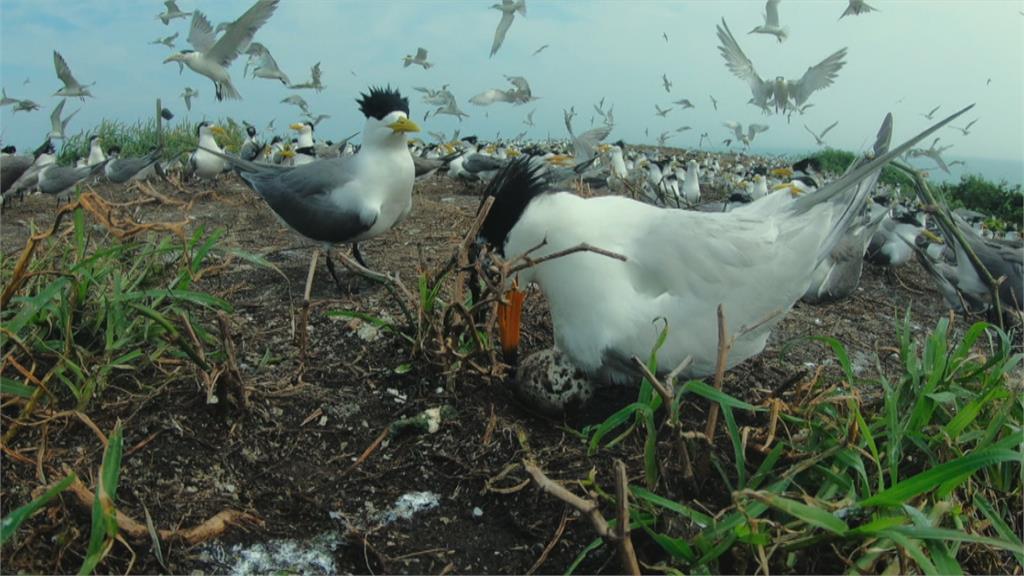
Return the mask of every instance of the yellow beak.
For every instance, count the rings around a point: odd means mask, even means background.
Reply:
[[[500,340],[503,354],[511,363],[515,363],[517,353],[520,341],[520,335],[522,307],[526,293],[513,286],[498,305],[498,321]]]
[[[181,55],[179,54],[172,54],[166,58],[163,62],[163,63],[167,63],[175,61],[180,61],[181,59]]]
[[[282,150],[281,155],[283,158],[290,158],[295,156],[296,155],[295,151],[294,151],[290,149],[284,149],[286,150]]]
[[[300,123],[294,123],[289,126],[289,128],[290,128],[297,131],[301,131],[305,125]]]
[[[931,242],[938,244],[944,244],[944,240],[929,230],[925,229],[920,233]]]
[[[402,132],[406,133],[413,132],[420,132],[420,127],[414,122],[407,117],[403,117],[387,126],[395,132]]]
[[[771,170],[771,174],[777,177],[792,177],[793,173],[792,168],[788,167],[782,167]]]

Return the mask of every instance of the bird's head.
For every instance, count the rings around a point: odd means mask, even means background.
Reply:
[[[397,89],[393,89],[389,86],[385,88],[371,87],[368,93],[363,93],[357,102],[366,119],[367,124],[366,135],[367,141],[377,141],[382,142],[394,135],[403,136],[410,132],[420,132],[419,126],[409,118],[409,106],[408,99],[401,96]]]
[[[4,154],[16,154],[17,150],[15,146],[13,145],[7,145],[9,146],[4,146],[0,151]]]
[[[114,145],[109,147],[107,151],[107,155],[113,158],[118,157],[121,153],[121,149],[118,145]]]

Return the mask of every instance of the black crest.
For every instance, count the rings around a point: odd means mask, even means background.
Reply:
[[[814,157],[810,157],[801,160],[795,163],[791,166],[794,171],[809,173],[810,171],[821,172],[822,168],[820,160]]]
[[[540,174],[541,163],[531,163],[529,157],[521,156],[507,164],[492,180],[485,191],[483,199],[493,196],[495,200],[480,229],[479,238],[498,250],[504,257],[503,248],[508,234],[520,218],[528,205],[534,198],[547,191],[547,183]]]
[[[15,146],[13,145],[10,145],[3,147],[2,152],[6,154],[15,154],[17,150]]]
[[[401,111],[408,115],[409,113],[409,106],[408,99],[401,96],[397,89],[393,89],[389,86],[385,88],[371,87],[368,94],[362,93],[361,98],[357,100],[361,111],[367,119],[371,117],[381,120],[390,113],[397,111]]]
[[[199,136],[200,134],[201,129],[205,126],[209,126],[209,123],[205,121],[201,121],[196,127],[196,135]]]

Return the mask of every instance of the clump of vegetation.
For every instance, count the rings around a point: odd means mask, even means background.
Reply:
[[[1020,515],[1022,455],[1020,436],[1024,415],[1016,374],[1022,360],[1005,333],[986,323],[975,324],[956,341],[945,318],[920,343],[914,336],[908,314],[899,328],[899,377],[864,380],[855,376],[845,346],[831,338],[813,338],[832,347],[844,378],[834,383],[818,376],[798,386],[794,398],[773,400],[769,406],[753,406],[696,380],[675,388],[672,382],[644,381],[638,401],[584,432],[593,451],[621,442],[634,430],[643,430],[643,472],[635,471],[628,477],[643,477],[646,485],[622,487],[626,473],[620,471],[618,496],[592,474],[579,482],[592,493],[587,501],[557,486],[529,461],[525,465],[540,487],[582,511],[602,536],[583,549],[566,573],[570,573],[595,549],[616,541],[625,567],[638,565],[629,534],[615,528],[625,518],[634,534],[646,534],[664,553],[643,555],[649,568],[669,573],[825,572],[958,574],[963,573],[1015,573],[1024,563],[1024,522]],[[714,435],[680,431],[680,410],[701,396],[721,410],[730,449],[718,452],[697,438],[714,443]],[[702,498],[688,466],[692,453],[732,496]],[[599,508],[618,509],[617,519],[605,520]],[[626,426],[627,430],[610,441],[604,440],[613,429]],[[666,413],[660,425],[654,415],[659,410]],[[656,365],[656,349],[648,364]]]
[[[1024,223],[1024,195],[1020,185],[1012,186],[1005,181],[994,183],[978,175],[963,175],[958,183],[944,183],[937,186],[937,190],[952,207],[962,206],[1015,225],[1019,227]]]
[[[94,129],[87,132],[83,131],[66,137],[58,155],[58,163],[67,165],[74,164],[77,159],[89,156],[90,137],[99,135],[104,151],[113,146],[120,146],[123,156],[143,156],[156,147],[159,141],[156,120],[151,118],[130,123],[108,120],[104,120]],[[187,157],[198,146],[197,124],[182,120],[173,124],[163,123],[163,136],[164,148],[162,157],[166,159]],[[216,124],[225,129],[225,135],[216,137],[218,144],[230,151],[237,151],[246,137],[244,129],[236,120],[229,118]]]
[[[812,156],[821,162],[823,171],[841,175],[859,157],[852,152],[828,148]],[[885,166],[882,171],[879,182],[893,187],[898,186],[907,191],[913,190],[914,181],[905,174],[890,166]]]

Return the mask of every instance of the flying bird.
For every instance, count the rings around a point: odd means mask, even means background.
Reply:
[[[687,99],[681,99],[672,103],[679,105],[683,109],[694,108],[692,102]]]
[[[289,86],[290,89],[313,89],[319,93],[325,88],[321,81],[321,73],[320,62],[317,62],[311,69],[311,79],[306,82]]]
[[[717,111],[718,109],[718,102],[714,97],[713,95],[709,95],[709,97],[713,105],[714,110]]]
[[[535,125],[533,119],[533,115],[536,111],[536,109],[534,109],[529,112],[523,122],[523,124],[528,125],[526,126],[532,127]]]
[[[232,62],[247,48],[256,32],[267,22],[277,7],[279,0],[258,0],[243,15],[229,25],[223,35],[217,39],[210,22],[202,12],[197,10],[193,13],[190,31],[187,40],[195,50],[185,50],[169,56],[164,62],[182,62],[195,72],[207,77],[214,83],[217,101],[221,101],[225,98],[239,100],[241,96],[234,87],[228,69]]]
[[[173,49],[176,40],[180,33],[181,32],[176,32],[172,35],[161,38],[158,38],[149,43],[152,45],[163,45],[169,48]]]
[[[428,53],[426,49],[419,47],[415,56],[407,55],[403,57],[403,67],[408,67],[413,64],[421,66],[425,70],[430,68],[434,65],[427,61]]]
[[[745,135],[743,131],[743,126],[740,122],[724,122],[724,126],[733,130],[736,139],[743,143],[744,145],[749,146],[757,134],[768,130],[770,126],[758,124],[750,124]]]
[[[521,76],[504,76],[513,86],[512,90],[491,89],[471,97],[469,101],[475,105],[486,106],[498,102],[506,102],[519,105],[538,98],[532,96],[532,92],[526,79]]]
[[[773,329],[806,291],[811,274],[847,231],[871,188],[859,184],[901,153],[957,116],[953,115],[900,146],[868,162],[813,193],[799,197],[773,213],[756,218],[730,212],[714,214],[661,208],[617,195],[584,198],[572,193],[547,191],[540,173],[525,160],[516,160],[494,178],[484,194],[495,199],[480,229],[480,239],[509,260],[528,252],[533,260],[583,244],[610,250],[622,259],[594,253],[578,253],[544,261],[520,271],[498,310],[500,343],[505,356],[514,360],[519,343],[522,290],[535,283],[545,297],[551,317],[556,351],[576,370],[589,379],[620,384],[637,383],[641,378],[631,359],[647,357],[658,344],[658,367],[664,374],[691,358],[681,377],[704,377],[714,373],[720,354],[716,339],[716,307],[721,305],[730,327],[740,327],[728,357],[728,369],[762,352]],[[659,341],[659,318],[670,327],[663,343]],[[521,371],[514,386],[530,381]],[[547,382],[550,395],[556,383]]]
[[[11,98],[6,95],[5,89],[0,89],[0,107],[5,106],[16,104],[19,100],[15,98]]]
[[[180,96],[185,100],[187,111],[191,111],[191,102],[193,98],[199,97],[199,92],[190,87],[186,87],[184,91]]]
[[[813,136],[818,146],[825,146],[826,144],[824,140],[825,135],[837,125],[839,121],[836,121],[827,127],[819,134],[816,133],[812,130],[805,124],[804,125],[805,129]]]
[[[532,53],[532,57],[539,54],[543,51],[549,47],[549,45],[548,44],[544,44]]]
[[[40,105],[29,99],[24,99],[22,100],[17,100],[14,105],[12,111],[15,113],[21,111],[29,112],[37,110],[40,108]]]
[[[969,135],[971,127],[979,120],[975,119],[968,123],[965,127],[961,127],[950,125],[949,127],[960,131],[965,136]]]
[[[934,115],[941,107],[941,105],[939,105],[934,108],[926,114],[919,114],[929,120],[932,120]]]
[[[182,12],[177,6],[175,0],[166,0],[164,3],[166,8],[164,12],[157,15],[157,18],[161,20],[164,25],[168,25],[171,20],[179,18],[186,18],[193,14],[190,12]]]
[[[62,99],[59,104],[55,107],[50,116],[51,126],[51,130],[46,138],[55,139],[65,139],[65,131],[67,126],[70,121],[77,113],[80,109],[73,112],[63,119],[60,118],[67,99]]]
[[[859,15],[873,11],[877,11],[877,9],[867,4],[865,0],[849,0],[847,7],[839,19],[841,20],[844,17],[852,15]]]
[[[59,52],[54,51],[53,56],[56,73],[57,77],[63,82],[64,86],[54,94],[54,96],[73,97],[78,97],[84,100],[85,96],[93,97],[88,88],[96,83],[94,82],[84,86],[75,79],[67,63]]]
[[[662,79],[664,88],[667,93],[670,93],[671,91],[672,84],[667,77],[667,75],[663,73]]]
[[[655,103],[656,115],[662,117],[667,117],[667,114],[674,109],[670,107],[663,109]]]
[[[301,96],[297,95],[290,95],[279,102],[294,105],[300,108],[304,114],[308,115],[309,113],[308,103]]]
[[[526,16],[526,0],[502,0],[501,4],[495,4],[490,7],[499,10],[503,13],[496,29],[490,53],[491,58],[500,48],[510,27],[514,20],[516,11],[523,16]]]
[[[664,32],[663,31],[662,36],[666,43],[670,42],[666,32]]]
[[[280,68],[268,49],[262,44],[258,42],[251,42],[245,53],[249,56],[243,73],[243,77],[246,75],[251,64],[253,66],[252,75],[255,78],[274,79],[278,80],[287,87],[290,83],[289,78]]]
[[[752,34],[756,33],[774,35],[780,44],[787,38],[788,34],[787,29],[779,25],[778,3],[782,0],[768,0],[766,4],[764,17],[765,23],[756,27],[748,33]]]
[[[723,18],[722,22],[717,28],[718,37],[721,43],[719,50],[726,62],[727,67],[734,75],[748,83],[752,94],[751,103],[759,107],[768,114],[771,110],[770,103],[778,113],[802,107],[813,93],[832,84],[838,73],[845,63],[846,48],[842,48],[807,70],[799,80],[787,80],[782,76],[777,76],[774,81],[764,81],[756,72],[752,63],[743,52],[736,41]]]

